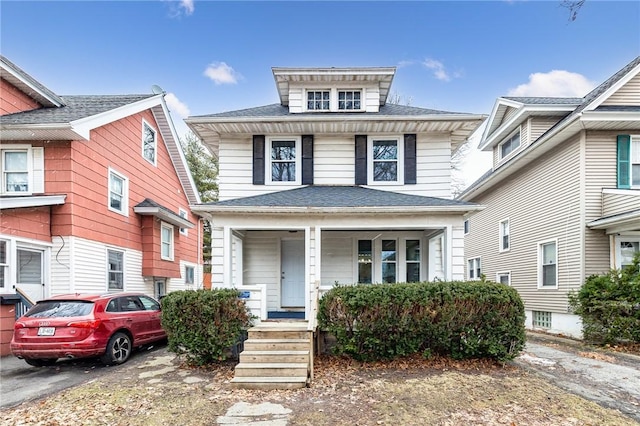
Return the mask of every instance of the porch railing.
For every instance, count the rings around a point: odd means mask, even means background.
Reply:
[[[316,279],[312,292],[311,297],[311,301],[310,312],[308,318],[308,335],[312,337],[309,339],[310,343],[309,358],[309,379],[313,382],[314,374],[314,341],[313,337],[317,327],[317,318],[320,290],[319,292],[320,285],[320,281]],[[316,333],[316,335],[319,340],[319,333]]]
[[[29,298],[21,289],[17,288],[16,293],[19,297],[19,301],[15,305],[15,318],[16,320],[25,314],[35,303],[29,299]]]

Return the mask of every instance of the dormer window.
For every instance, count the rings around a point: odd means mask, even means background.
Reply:
[[[500,150],[501,158],[504,158],[517,149],[520,145],[520,132],[518,131],[512,136],[507,140],[501,144],[499,148]]]
[[[311,111],[330,111],[330,90],[321,90],[319,91],[307,91],[307,109]]]
[[[340,90],[342,91],[338,91],[338,110],[361,110],[361,91],[344,91]]]

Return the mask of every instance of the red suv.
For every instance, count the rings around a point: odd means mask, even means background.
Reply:
[[[99,356],[102,362],[108,365],[124,363],[129,357],[133,348],[165,339],[167,335],[161,326],[161,311],[159,302],[141,293],[113,293],[101,295],[71,294],[57,296],[37,302],[27,313],[15,322],[13,338],[10,345],[11,351],[16,357],[24,359],[29,365],[42,366],[54,364],[58,358],[75,358]]]

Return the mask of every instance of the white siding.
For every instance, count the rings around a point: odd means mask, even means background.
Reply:
[[[322,286],[332,286],[336,283],[343,284],[352,284],[357,273],[355,269],[356,261],[354,258],[355,252],[353,235],[346,233],[330,233],[326,231],[323,232],[321,274],[322,278],[321,283]]]
[[[580,264],[582,260],[580,237],[582,230],[580,212],[580,138],[575,138],[558,146],[555,150],[533,162],[517,173],[517,178],[508,178],[491,191],[471,201],[486,205],[486,209],[469,217],[470,231],[465,240],[465,258],[482,257],[482,272],[490,279],[495,279],[496,273],[507,269],[511,270],[511,281],[522,297],[528,310],[543,310],[557,312],[567,312],[567,293],[581,286],[584,277],[580,276]],[[537,250],[539,241],[558,239],[558,254],[559,288],[539,290],[537,286]],[[499,221],[510,218],[511,250],[499,253]]]
[[[603,193],[603,212],[602,216],[607,216],[635,210],[640,210],[640,191],[634,190],[619,190],[619,193]]]
[[[51,282],[53,283],[50,289],[50,295],[75,292],[74,280],[72,280],[72,264],[71,260],[72,244],[75,242],[73,237],[53,236],[52,241],[53,245],[51,253]]]
[[[529,120],[529,126],[530,130],[529,141],[527,145],[534,142],[543,134],[559,121],[559,118],[555,117],[535,117]]]
[[[316,137],[314,140],[314,184],[321,185],[346,185],[353,184],[355,179],[355,146],[354,137],[349,138],[344,137]]]
[[[245,271],[243,279],[243,284],[249,286],[254,286],[258,284],[267,284],[267,306],[268,310],[275,310],[280,308],[280,238],[288,234],[285,232],[270,232],[248,231],[244,241],[244,267]]]
[[[638,74],[619,89],[601,104],[603,105],[640,105],[640,74]]]
[[[291,87],[289,91],[289,109],[291,113],[299,113],[304,112],[304,101],[305,103],[304,91],[302,88],[296,87]]]

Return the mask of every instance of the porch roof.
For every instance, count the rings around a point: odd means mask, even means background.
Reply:
[[[265,194],[197,205],[192,207],[194,211],[209,212],[250,212],[265,213],[288,212],[316,212],[320,213],[337,212],[352,213],[379,212],[455,212],[460,213],[481,210],[483,206],[473,203],[456,200],[400,193],[357,186],[311,186],[281,191]]]

